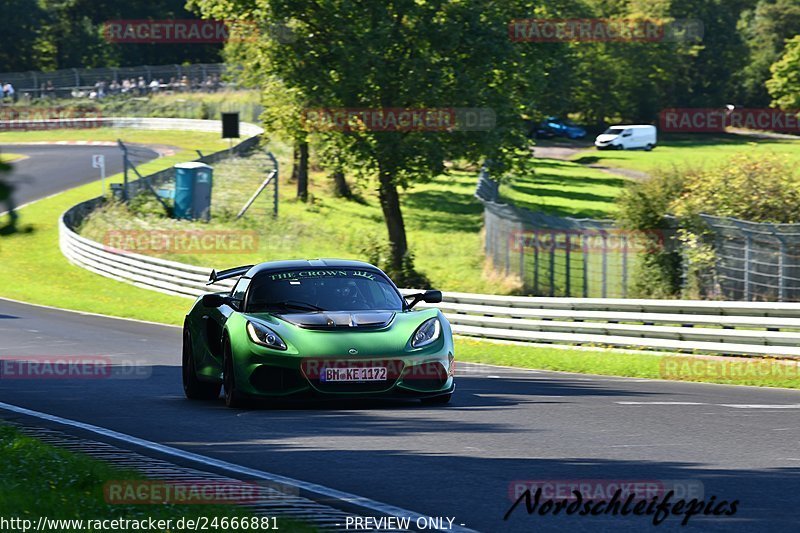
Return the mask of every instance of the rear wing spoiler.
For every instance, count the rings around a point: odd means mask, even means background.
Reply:
[[[242,266],[220,271],[212,270],[209,280],[206,285],[211,285],[220,281],[244,275],[247,271],[251,269],[254,265],[249,265],[245,266]]]

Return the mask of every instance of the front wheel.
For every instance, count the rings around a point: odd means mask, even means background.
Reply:
[[[654,147],[654,145],[652,144],[648,144],[645,146],[645,150],[647,151],[651,151]]]
[[[187,398],[193,400],[213,400],[218,398],[220,393],[221,384],[201,381],[197,378],[195,359],[193,352],[192,345],[191,336],[187,328],[184,328],[182,359],[182,377],[184,393]]]
[[[223,374],[224,397],[226,406],[230,408],[240,408],[246,406],[246,402],[241,393],[237,390],[235,376],[232,353],[229,341],[227,339],[224,341],[223,364],[224,369]]]

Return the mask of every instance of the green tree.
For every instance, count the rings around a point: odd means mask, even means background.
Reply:
[[[2,16],[0,16],[0,72],[8,72],[28,70],[39,64],[39,56],[41,49],[39,38],[39,29],[44,19],[46,14],[38,5],[27,0],[2,0]]]
[[[800,33],[800,0],[760,0],[754,8],[743,11],[738,27],[739,32],[747,44],[749,60],[738,76],[741,81],[740,99],[748,106],[766,106],[769,102],[769,95],[765,85],[766,80],[770,78],[770,68],[780,57],[784,49],[786,40]]]
[[[325,144],[331,144],[354,172],[376,177],[379,198],[387,228],[390,252],[387,268],[404,283],[410,257],[398,190],[444,173],[446,160],[491,161],[496,173],[502,173],[520,159],[526,141],[520,116],[524,101],[537,91],[538,66],[544,53],[508,39],[508,22],[517,16],[534,12],[528,2],[487,3],[477,0],[388,0],[380,2],[358,2],[351,0],[191,0],[206,17],[253,20],[263,24],[285,22],[293,29],[297,38],[287,42],[270,35],[251,44],[246,58],[241,58],[246,70],[258,70],[281,80],[288,88],[298,91],[308,108],[487,108],[496,118],[496,126],[486,131],[375,131],[367,128],[351,131],[323,131],[318,134]]]
[[[781,109],[792,110],[800,109],[800,36],[797,36],[787,42],[782,56],[771,68],[772,77],[765,83],[772,98],[772,105]]]
[[[103,34],[104,23],[111,20],[133,20],[188,19],[197,17],[185,8],[185,0],[132,0],[125,2],[114,0],[0,0],[0,72],[70,68],[168,64],[190,62],[218,62],[222,44],[175,44],[165,43],[139,44],[107,42]]]

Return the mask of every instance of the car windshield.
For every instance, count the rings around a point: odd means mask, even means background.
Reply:
[[[301,269],[262,273],[253,278],[247,302],[247,312],[269,312],[285,314],[325,311],[368,311],[372,310],[399,311],[403,309],[403,301],[395,289],[384,276],[375,271],[359,269],[338,269]]]
[[[616,127],[612,127],[607,129],[604,133],[605,134],[618,135],[624,132],[625,130],[624,128]]]

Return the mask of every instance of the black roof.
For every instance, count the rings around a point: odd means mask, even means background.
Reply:
[[[245,277],[251,278],[258,274],[271,271],[295,269],[320,268],[355,268],[368,269],[374,271],[382,272],[380,269],[368,263],[361,261],[338,259],[314,259],[312,260],[287,260],[263,262],[250,268],[244,276]]]

